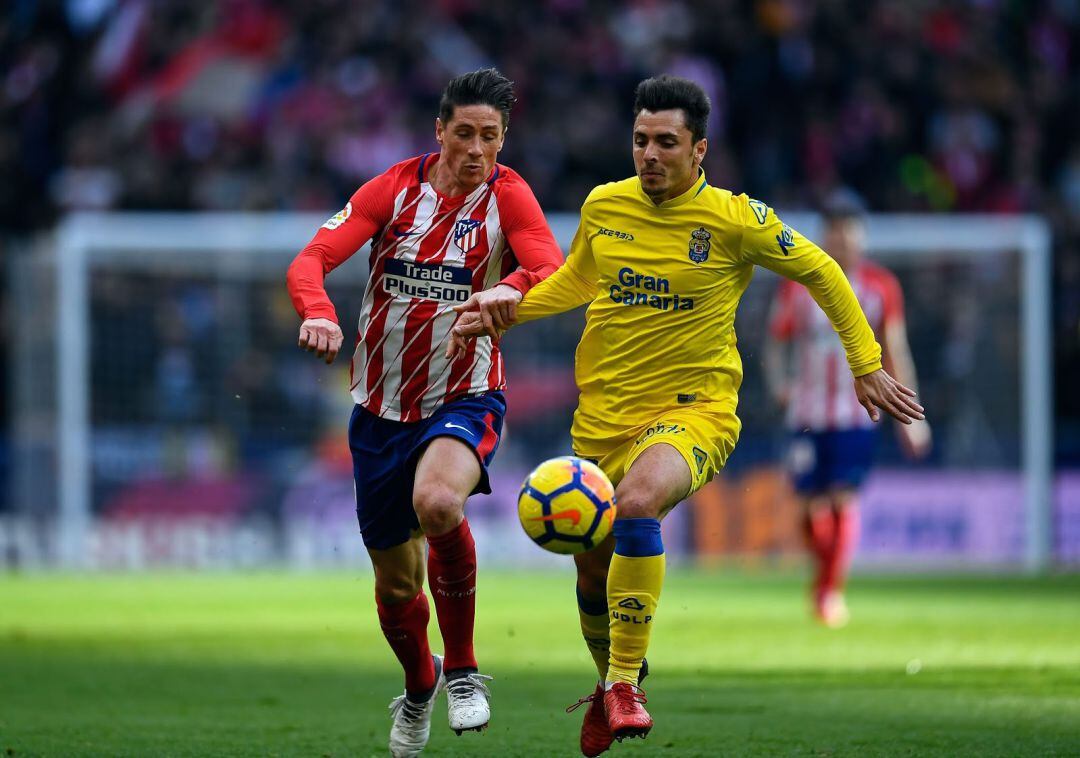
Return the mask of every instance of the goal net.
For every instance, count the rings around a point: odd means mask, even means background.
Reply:
[[[306,214],[119,214],[71,216],[36,253],[13,264],[11,301],[18,316],[12,384],[16,411],[12,512],[0,520],[0,554],[8,564],[128,568],[151,566],[236,567],[282,564],[299,567],[368,564],[356,528],[345,427],[352,402],[347,391],[347,355],[329,368],[296,348],[297,319],[284,286],[285,267],[325,218]],[[924,403],[934,426],[935,448],[927,462],[905,461],[889,430],[881,431],[877,465],[863,494],[864,532],[857,558],[863,565],[1041,567],[1080,559],[1080,519],[1052,489],[1048,234],[1040,219],[969,216],[873,216],[868,224],[869,255],[895,271],[905,291],[909,332]],[[798,552],[797,517],[784,468],[785,437],[781,417],[764,390],[761,361],[768,305],[777,279],[760,271],[743,300],[736,323],[746,374],[740,399],[743,433],[727,472],[665,521],[665,543],[674,558],[710,560],[738,555],[779,561]],[[568,426],[576,398],[571,362],[583,315],[579,312],[521,327],[504,340],[510,386],[506,433],[492,472],[493,495],[470,500],[469,515],[483,560],[506,564],[568,565],[529,545],[516,522],[515,497],[525,473],[544,458],[569,452]],[[326,280],[350,346],[366,272],[367,252],[361,251]],[[817,240],[820,221],[813,215],[787,214],[785,221]],[[550,220],[565,249],[577,220],[562,214]]]

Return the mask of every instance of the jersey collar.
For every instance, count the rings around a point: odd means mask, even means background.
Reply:
[[[708,185],[703,170],[699,168],[699,176],[697,181],[685,192],[678,196],[668,199],[657,206],[652,200],[643,190],[639,179],[637,185],[639,197],[645,200],[649,206],[659,209],[664,209],[676,207],[686,204],[698,196],[704,189]]]

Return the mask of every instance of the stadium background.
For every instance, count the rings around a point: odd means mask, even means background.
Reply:
[[[333,212],[357,185],[397,160],[429,149],[437,94],[452,73],[494,63],[515,81],[519,100],[502,160],[526,175],[547,212],[574,211],[591,186],[631,171],[624,139],[633,85],[658,70],[689,76],[704,84],[714,104],[705,169],[711,183],[749,193],[783,209],[813,209],[840,187],[857,193],[874,212],[1039,214],[1053,231],[1054,452],[1057,469],[1053,535],[1059,563],[1077,559],[1080,404],[1074,395],[1080,363],[1080,172],[1077,3],[1070,2],[666,2],[614,3],[565,1],[508,6],[476,2],[72,2],[16,2],[0,23],[3,77],[0,212],[5,264],[3,435],[0,439],[0,513],[46,521],[55,511],[55,440],[28,439],[15,407],[27,407],[17,377],[39,389],[55,379],[12,364],[27,322],[49,324],[55,300],[27,286],[27,268],[63,215],[82,210],[281,211]],[[273,529],[294,510],[347,511],[348,477],[342,466],[343,367],[328,373],[293,350],[294,315],[272,270],[254,286],[213,283],[195,273],[152,277],[105,269],[90,278],[92,510],[104,520],[208,518],[224,524],[256,519]],[[1010,402],[1018,393],[1015,263],[997,261],[963,268],[939,261],[898,267],[908,301],[910,337],[938,441],[928,466],[1016,471],[1021,420]],[[764,393],[757,356],[770,286],[752,288],[738,322],[747,368],[740,410],[747,427],[730,467],[736,485],[707,493],[711,543],[694,545],[689,524],[677,541],[690,551],[784,555],[797,548],[795,522],[779,471],[784,447],[779,413]],[[534,461],[566,451],[566,423],[574,400],[569,350],[580,321],[570,317],[545,330],[526,328],[511,341],[510,438],[498,465],[505,489]],[[978,553],[948,552],[980,527],[946,515],[900,513],[878,521],[893,551],[979,562]],[[347,332],[355,321],[358,255],[350,284],[341,272],[330,280]],[[900,472],[883,486],[897,490],[912,471],[888,433],[882,435],[881,463]],[[981,560],[1016,562],[1024,536],[1002,526],[997,547]],[[775,470],[742,498],[738,476],[772,464]],[[1017,519],[1017,512],[985,507],[982,521]],[[968,497],[994,499],[992,483]]]
[[[747,426],[726,478],[669,519],[665,541],[674,557],[651,653],[650,708],[658,723],[648,743],[618,746],[617,751],[672,755],[1072,755],[1080,751],[1080,574],[1080,26],[1078,0],[747,0],[595,2],[341,1],[11,0],[0,13],[0,747],[9,755],[353,755],[385,752],[387,703],[402,678],[377,628],[366,558],[355,533],[342,428],[349,408],[343,360],[330,370],[294,348],[297,320],[283,287],[289,255],[363,181],[399,158],[429,150],[438,94],[451,74],[495,63],[517,84],[518,101],[502,160],[525,175],[554,221],[566,226],[592,185],[628,175],[631,92],[638,79],[666,70],[701,81],[713,100],[707,178],[797,214],[846,187],[878,214],[921,213],[950,225],[965,213],[1036,214],[1052,232],[1052,275],[1045,281],[1053,340],[1053,487],[1050,571],[1024,577],[1019,315],[1023,294],[1016,256],[889,256],[905,288],[912,345],[936,438],[931,459],[913,465],[885,432],[850,596],[853,624],[836,632],[810,624],[792,502],[782,475],[784,430],[763,389],[759,353],[774,277],[757,275],[736,322],[747,371],[739,410]],[[510,510],[520,475],[541,458],[565,452],[574,393],[569,352],[581,326],[579,314],[523,327],[510,338],[510,429],[495,466],[497,496],[469,504],[481,556],[477,641],[485,672],[494,673],[494,722],[486,735],[458,739],[436,721],[429,752],[438,755],[575,755],[577,721],[560,710],[591,687],[589,658],[579,640],[568,565],[523,542]],[[147,251],[88,270],[88,367],[90,502],[97,536],[82,572],[40,571],[61,565],[53,534],[60,489],[57,389],[64,373],[56,249],[75,213],[177,212],[100,220],[116,234],[134,224]],[[235,237],[280,217],[304,230],[293,249],[239,251]],[[358,256],[328,279],[347,335],[354,322],[364,267]],[[216,217],[233,247],[198,237],[206,211],[274,214]],[[980,225],[958,224],[951,247],[980,243]]]

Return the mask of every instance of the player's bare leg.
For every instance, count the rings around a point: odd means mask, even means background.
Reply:
[[[418,534],[401,545],[382,550],[368,549],[375,571],[375,592],[381,629],[403,668],[406,680],[405,693],[391,701],[390,709],[393,720],[389,743],[391,754],[397,758],[405,758],[419,754],[426,745],[430,732],[430,723],[436,697],[444,683],[441,658],[431,654],[427,634],[429,615],[428,599],[423,592],[424,568],[423,538]]]
[[[474,451],[464,443],[452,437],[437,437],[430,442],[418,460],[414,480],[413,505],[429,545],[428,564],[429,583],[444,644],[444,661],[450,727],[460,735],[462,731],[484,729],[490,720],[489,693],[485,682],[491,678],[479,674],[473,646],[475,613],[476,561],[475,545],[464,511],[465,501],[480,480],[481,470]]]
[[[635,460],[616,489],[617,512],[613,531],[616,543],[608,575],[607,593],[609,614],[610,653],[604,700],[609,726],[615,739],[647,735],[652,726],[652,720],[644,706],[646,699],[638,683],[663,582],[665,563],[659,520],[672,507],[687,495],[693,485],[689,465],[677,449],[663,442],[649,447]]]

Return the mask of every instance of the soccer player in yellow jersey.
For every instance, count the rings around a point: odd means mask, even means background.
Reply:
[[[740,433],[736,407],[742,372],[734,328],[735,310],[757,264],[805,285],[839,333],[860,401],[875,422],[881,408],[906,424],[924,415],[912,392],[882,370],[881,350],[840,267],[822,250],[782,222],[765,203],[709,185],[702,171],[709,102],[701,88],[688,80],[663,75],[640,83],[635,94],[633,138],[634,177],[595,188],[586,199],[567,260],[554,274],[531,289],[518,306],[482,309],[465,302],[447,348],[452,353],[464,347],[466,339],[483,334],[496,338],[510,324],[550,316],[588,303],[585,328],[576,353],[576,379],[581,393],[572,428],[573,453],[596,461],[616,485],[617,513],[612,540],[576,557],[581,625],[601,677],[595,692],[580,702],[589,704],[582,730],[582,752],[588,756],[606,751],[613,739],[646,735],[652,726],[639,681],[666,569],[659,521],[672,507],[708,482],[727,461]]]

